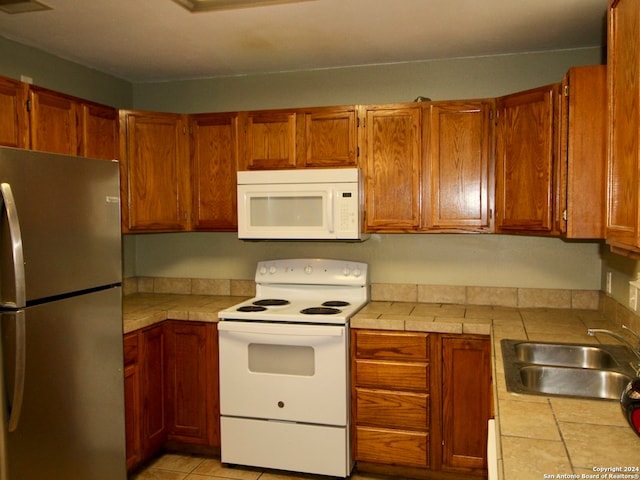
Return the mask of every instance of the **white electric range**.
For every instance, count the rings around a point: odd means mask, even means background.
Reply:
[[[221,447],[222,463],[236,464],[342,477],[348,477],[352,468],[350,448],[349,319],[368,302],[370,293],[367,263],[322,259],[286,259],[259,262],[256,271],[256,297],[219,312]]]

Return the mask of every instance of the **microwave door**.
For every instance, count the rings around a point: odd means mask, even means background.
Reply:
[[[336,239],[335,228],[333,190],[328,186],[323,187],[314,185],[307,189],[303,189],[298,186],[281,185],[276,187],[259,185],[251,186],[239,185],[238,190],[238,206],[239,238],[268,239]]]

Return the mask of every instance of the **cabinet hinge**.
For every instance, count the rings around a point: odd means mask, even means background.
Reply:
[[[31,111],[31,101],[30,99],[26,101],[26,111],[29,112]]]
[[[358,116],[356,119],[356,126],[359,127],[360,127],[360,119]]]
[[[490,120],[493,120],[494,118],[494,111],[492,108],[489,112],[489,116]]]
[[[360,149],[358,145],[356,148],[356,157],[359,158],[360,156]]]
[[[567,211],[568,210],[564,209],[562,214],[562,218],[566,223],[567,219]]]
[[[569,95],[569,85],[565,85],[564,88],[563,92],[565,97],[568,97]]]
[[[493,209],[489,209],[489,219],[493,219]]]

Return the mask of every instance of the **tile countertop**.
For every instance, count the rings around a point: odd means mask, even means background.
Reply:
[[[484,306],[450,305],[373,301],[352,318],[351,328],[363,328],[491,335],[498,462],[498,477],[504,480],[520,480],[554,478],[640,478],[640,439],[627,424],[617,401],[583,400],[547,396],[515,394],[506,391],[500,342],[503,338],[584,343],[598,343],[598,339],[586,335],[587,328],[616,328],[596,311],[547,309],[524,309]],[[247,297],[191,295],[135,294],[124,298],[124,333],[167,319],[216,322],[218,311],[241,301]],[[602,343],[615,343],[614,339],[601,335]]]

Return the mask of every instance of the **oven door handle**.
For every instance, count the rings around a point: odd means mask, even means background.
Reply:
[[[345,335],[345,326],[307,325],[275,324],[266,324],[254,322],[240,322],[222,321],[218,323],[218,331],[227,331],[233,333],[240,333],[266,335],[278,335],[316,337],[341,337]]]

